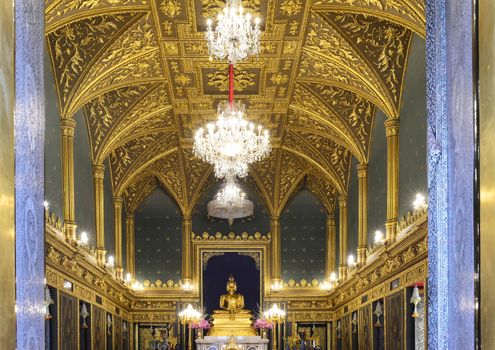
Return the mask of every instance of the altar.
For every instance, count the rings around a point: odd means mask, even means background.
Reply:
[[[239,350],[267,350],[269,339],[263,339],[259,336],[236,336],[235,339],[236,348]],[[196,339],[197,350],[223,350],[227,348],[229,344],[229,336],[206,336],[201,339]]]

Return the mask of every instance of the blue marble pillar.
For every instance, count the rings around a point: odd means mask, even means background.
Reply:
[[[44,206],[44,95],[43,80],[44,34],[44,2],[37,0],[15,0],[15,112],[14,116],[15,152],[15,179],[16,271],[17,327],[17,349],[44,350]]]
[[[472,7],[471,0],[426,0],[427,28],[427,116],[428,138],[429,236],[428,261],[429,266],[428,289],[428,349],[475,349],[474,312],[474,209],[473,203],[474,193],[474,116],[472,48]]]

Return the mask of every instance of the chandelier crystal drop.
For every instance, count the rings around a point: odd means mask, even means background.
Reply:
[[[222,186],[218,193],[215,196],[213,200],[208,203],[207,208],[208,214],[209,216],[228,220],[229,224],[232,225],[234,219],[245,218],[253,215],[254,211],[254,206],[253,202],[247,199],[245,194],[234,180],[227,180]]]
[[[244,12],[239,0],[227,0],[226,5],[222,12],[217,17],[216,29],[212,28],[213,20],[207,19],[207,28],[206,37],[210,55],[215,56],[220,59],[227,58],[230,63],[235,63],[244,59],[250,55],[257,54],[260,48],[260,18],[255,18],[253,27],[251,14]]]
[[[201,128],[196,132],[193,149],[194,154],[203,160],[213,165],[216,178],[234,179],[236,176],[240,178],[246,177],[248,173],[248,166],[253,163],[259,161],[265,157],[270,153],[271,149],[268,130],[265,130],[260,126],[255,127],[253,123],[250,123],[243,118],[245,108],[243,104],[239,102],[220,103],[218,107],[218,120],[214,123],[208,123],[205,129]]]

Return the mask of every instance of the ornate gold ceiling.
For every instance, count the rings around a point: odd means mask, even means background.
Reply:
[[[114,195],[124,195],[128,212],[133,212],[144,198],[157,186],[162,186],[176,199],[184,214],[189,216],[202,191],[213,181],[211,168],[192,155],[192,134],[197,127],[214,118],[217,103],[227,98],[227,62],[209,61],[204,31],[207,16],[213,16],[224,6],[223,0],[46,0],[46,35],[58,92],[61,118],[72,118],[77,110],[84,109],[90,136],[91,158],[96,165],[109,159]],[[351,155],[364,164],[368,162],[370,150],[370,135],[376,108],[382,109],[389,118],[398,118],[404,72],[412,33],[425,36],[424,0],[252,0],[243,2],[244,6],[259,14],[264,21],[260,55],[236,65],[236,96],[248,105],[248,117],[270,129],[274,150],[269,158],[252,167],[248,180],[261,194],[273,215],[277,215],[302,181],[319,197],[330,212],[334,209],[335,195],[347,193]]]

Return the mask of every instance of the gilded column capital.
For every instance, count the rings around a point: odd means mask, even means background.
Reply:
[[[62,134],[63,136],[74,137],[74,132],[76,124],[76,121],[73,119],[67,118],[65,118],[61,120],[61,126]]]
[[[333,213],[329,214],[327,214],[327,225],[330,226],[335,226],[335,214]]]
[[[103,164],[93,164],[93,177],[97,179],[104,179],[104,175],[105,167]]]
[[[123,202],[123,198],[120,196],[116,196],[115,198],[114,196],[113,202],[115,207],[122,207]]]
[[[397,119],[389,119],[385,121],[384,126],[385,124],[386,136],[388,137],[393,136],[397,136],[399,133],[399,120]]]
[[[368,164],[366,163],[362,163],[357,165],[357,170],[358,178],[367,178],[368,176]]]
[[[340,195],[339,194],[338,199],[339,208],[346,208],[347,206],[347,201],[348,197],[344,195]]]

